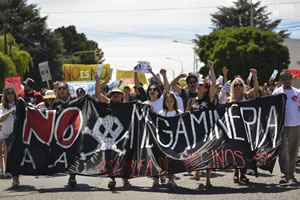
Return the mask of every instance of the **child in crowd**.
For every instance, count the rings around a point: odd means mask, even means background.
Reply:
[[[161,115],[167,117],[171,117],[176,116],[182,113],[183,113],[178,107],[178,105],[176,97],[174,93],[172,92],[167,92],[164,96],[163,105],[163,109],[158,113]],[[168,180],[167,186],[171,189],[177,186],[174,180],[174,174],[169,174],[168,176],[169,178],[169,182]]]

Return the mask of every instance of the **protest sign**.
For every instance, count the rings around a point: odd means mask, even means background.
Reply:
[[[9,77],[5,78],[5,87],[10,84],[14,86],[17,92],[20,93],[22,91],[21,88],[21,77]]]

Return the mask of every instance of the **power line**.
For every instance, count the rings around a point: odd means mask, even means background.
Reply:
[[[213,6],[206,6],[188,7],[183,7],[185,8],[179,7],[170,8],[172,7],[161,8],[145,9],[129,9],[111,10],[104,10],[78,11],[42,11],[42,13],[49,14],[83,14],[104,13],[113,13],[118,12],[116,13],[127,12],[144,12],[163,11],[170,11],[189,10],[208,9],[216,8],[221,6],[223,5],[217,5]],[[288,4],[300,4],[300,2],[298,1],[294,1],[290,2],[285,2],[267,3],[263,5],[269,5]]]
[[[204,9],[208,9],[215,8],[218,6],[204,6],[200,7],[194,7],[176,8],[163,8],[145,9],[137,9],[119,10],[107,10],[89,11],[51,11],[49,12],[45,11],[41,13],[52,14],[78,14],[87,13],[85,14],[92,13],[110,13],[119,12],[117,13],[126,12],[144,12],[161,11],[170,11],[187,10],[191,10]]]

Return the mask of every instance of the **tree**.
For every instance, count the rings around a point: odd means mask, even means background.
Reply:
[[[4,35],[0,35],[0,81],[1,79],[0,85],[1,92],[4,86],[4,80],[6,77],[23,76],[25,72],[29,71],[31,65],[33,67],[32,58],[28,52],[22,50],[21,51],[19,46],[16,42],[12,35],[8,34],[7,33],[8,54],[9,55],[4,55]]]
[[[47,27],[46,21],[48,17],[40,17],[40,11],[35,4],[27,4],[27,0],[4,0],[0,2],[0,30],[4,30],[3,29],[5,23],[8,27],[10,32],[15,38],[21,49],[29,52],[33,59],[33,68],[31,68],[29,72],[25,74],[25,77],[29,76],[33,78],[36,82],[39,87],[46,86],[46,83],[42,84],[42,82],[39,71],[38,64],[41,62],[48,61],[52,77],[55,80],[61,80],[61,68],[62,62],[60,57],[62,56],[64,51],[63,47],[60,43],[62,41],[59,35],[52,33]]]
[[[249,73],[249,69],[253,67],[257,69],[260,80],[260,84],[268,80],[274,69],[280,70],[288,68],[289,60],[289,52],[287,47],[282,45],[283,40],[281,36],[276,33],[270,32],[262,31],[254,27],[244,27],[240,28],[226,28],[222,30],[217,30],[212,32],[208,35],[202,36],[196,35],[197,39],[194,40],[197,46],[196,51],[202,62],[207,63],[208,60],[214,60],[216,68],[215,70],[217,74],[222,74],[222,70],[223,66],[227,66],[229,69],[229,78],[233,80],[233,76],[239,74],[243,77],[247,77]],[[208,73],[208,67],[204,67],[199,71],[206,76]]]
[[[67,27],[62,27],[55,29],[55,33],[61,35],[63,39],[64,47],[66,50],[65,54],[71,56],[71,59],[66,59],[64,60],[66,63],[70,63],[91,64],[96,64],[97,60],[95,58],[95,54],[99,54],[100,55],[97,57],[100,61],[103,57],[103,52],[98,48],[98,44],[95,42],[86,38],[85,34],[81,33],[77,33],[76,28],[75,26],[69,26]],[[81,53],[76,55],[77,56],[72,56],[72,55],[77,52],[83,52]],[[85,53],[83,53],[84,51],[88,51]]]
[[[251,9],[253,9],[253,25],[261,30],[266,31],[274,31],[280,23],[281,19],[276,20],[272,22],[269,18],[270,13],[266,11],[267,7],[265,6],[260,6],[260,1],[251,5],[251,2],[248,0],[237,0],[232,7],[218,7],[219,10],[215,13],[211,14],[212,18],[212,22],[216,29],[222,29],[230,27],[235,27],[235,28],[251,26]],[[287,33],[287,30],[283,30],[278,33],[284,38],[288,38],[291,33]]]

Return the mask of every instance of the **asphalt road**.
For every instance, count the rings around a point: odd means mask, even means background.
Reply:
[[[131,200],[135,199],[142,200],[156,199],[157,200],[178,200],[207,199],[215,200],[219,199],[230,200],[237,199],[241,200],[266,199],[271,199],[300,200],[300,182],[296,184],[287,184],[281,187],[278,183],[280,179],[280,173],[278,163],[276,163],[273,174],[259,169],[259,177],[247,175],[251,182],[246,185],[241,185],[233,183],[233,170],[218,170],[212,173],[212,177],[211,181],[214,187],[207,189],[205,188],[197,189],[199,184],[205,184],[205,178],[203,173],[200,181],[193,180],[189,177],[182,174],[178,174],[179,180],[176,180],[178,187],[170,191],[164,184],[157,188],[152,188],[152,179],[147,177],[130,179],[131,186],[123,187],[122,180],[117,178],[117,185],[115,190],[110,191],[107,186],[109,179],[101,177],[91,177],[77,176],[77,185],[75,189],[71,189],[67,185],[68,175],[61,174],[53,177],[41,176],[37,177],[31,176],[20,176],[20,185],[18,189],[11,188],[12,179],[0,179],[0,199],[26,199],[30,200],[39,199],[48,200],[53,199],[57,200],[64,199],[80,200],[87,199],[127,199]],[[300,166],[297,165],[296,178],[300,181]]]

